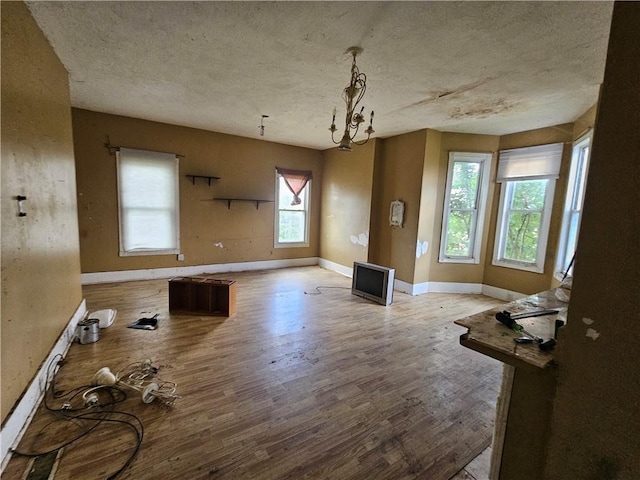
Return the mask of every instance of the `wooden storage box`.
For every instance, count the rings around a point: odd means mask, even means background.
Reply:
[[[228,317],[236,313],[236,282],[232,280],[222,280],[203,277],[177,277],[169,280],[169,311],[174,312],[191,313],[200,315],[223,316]]]

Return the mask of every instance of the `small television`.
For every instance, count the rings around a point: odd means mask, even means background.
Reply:
[[[394,269],[374,264],[363,262],[354,262],[352,281],[352,294],[381,304],[386,306],[392,303],[393,299],[393,294],[395,274]]]

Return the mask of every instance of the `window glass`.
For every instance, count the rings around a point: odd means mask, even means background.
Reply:
[[[450,154],[443,220],[440,254],[440,262],[447,262],[478,263],[484,207],[486,202],[486,193],[488,181],[488,169],[490,165],[491,154],[452,152]]]
[[[528,180],[503,182],[501,188],[501,198],[496,243],[496,251],[494,255],[494,264],[538,272],[542,272],[544,267],[544,254],[546,247],[554,185],[556,181],[548,179],[541,180]]]
[[[276,246],[308,246],[308,214],[309,192],[311,185],[311,181],[309,181],[299,195],[300,203],[294,202],[294,196],[281,175],[277,175],[277,195],[278,203],[276,223]]]

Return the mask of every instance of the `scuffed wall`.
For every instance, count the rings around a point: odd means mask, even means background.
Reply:
[[[76,159],[82,273],[188,266],[313,257],[318,256],[319,240],[320,196],[322,189],[322,170],[321,153],[314,150],[172,125],[78,109],[73,109],[74,142]],[[184,261],[178,261],[176,255],[119,257],[116,167],[116,158],[104,146],[108,139],[112,145],[180,154],[180,240]],[[310,235],[309,247],[274,248],[274,221],[275,203],[260,203],[259,208],[253,202],[228,202],[212,200],[216,197],[275,200],[275,166],[312,171]],[[209,185],[206,179],[196,179],[194,185],[187,173],[222,177]]]
[[[29,383],[82,300],[81,291],[74,161],[68,79],[67,73],[22,2],[2,2],[1,154],[2,194],[2,261],[1,412],[3,422],[13,406]],[[18,216],[17,195],[27,196],[24,205],[26,216]]]
[[[371,236],[370,227],[371,198],[374,161],[378,140],[373,139],[363,146],[354,146],[352,152],[342,152],[334,148],[323,151],[323,186],[322,191],[320,257],[348,268],[352,267],[354,261],[367,261]]]
[[[425,129],[420,131],[388,138],[383,141],[380,155],[376,162],[373,197],[375,198],[375,208],[371,215],[376,217],[376,230],[371,232],[372,249],[369,258],[371,262],[387,266],[396,269],[395,278],[413,284],[415,268],[421,197],[422,179],[427,134]],[[390,203],[395,200],[404,201],[404,221],[402,227],[390,226],[389,221]]]
[[[437,226],[440,222],[435,216],[437,205],[442,202],[438,197],[438,187],[440,175],[439,156],[440,158],[442,133],[434,130],[427,130],[421,176],[420,204],[418,223],[414,273],[411,283],[418,284],[429,281],[431,276],[430,268],[434,257],[437,258],[437,252],[439,241],[436,237]]]
[[[574,273],[567,325],[563,330],[555,356],[558,367],[558,387],[556,393],[544,479],[629,480],[640,478],[640,437],[638,433],[640,422],[640,366],[637,341],[640,336],[639,254],[640,222],[636,213],[640,200],[638,185],[640,174],[640,39],[638,32],[640,5],[636,2],[615,2],[607,60],[593,139],[589,173]]]

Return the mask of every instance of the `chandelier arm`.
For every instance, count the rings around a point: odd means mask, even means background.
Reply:
[[[368,134],[367,138],[359,142],[357,142],[353,140],[351,141],[356,145],[363,145],[368,142],[369,139],[371,134]]]
[[[334,136],[334,131],[332,131],[331,134],[331,138],[333,143],[337,145],[341,144],[340,143],[339,141],[335,141]]]

